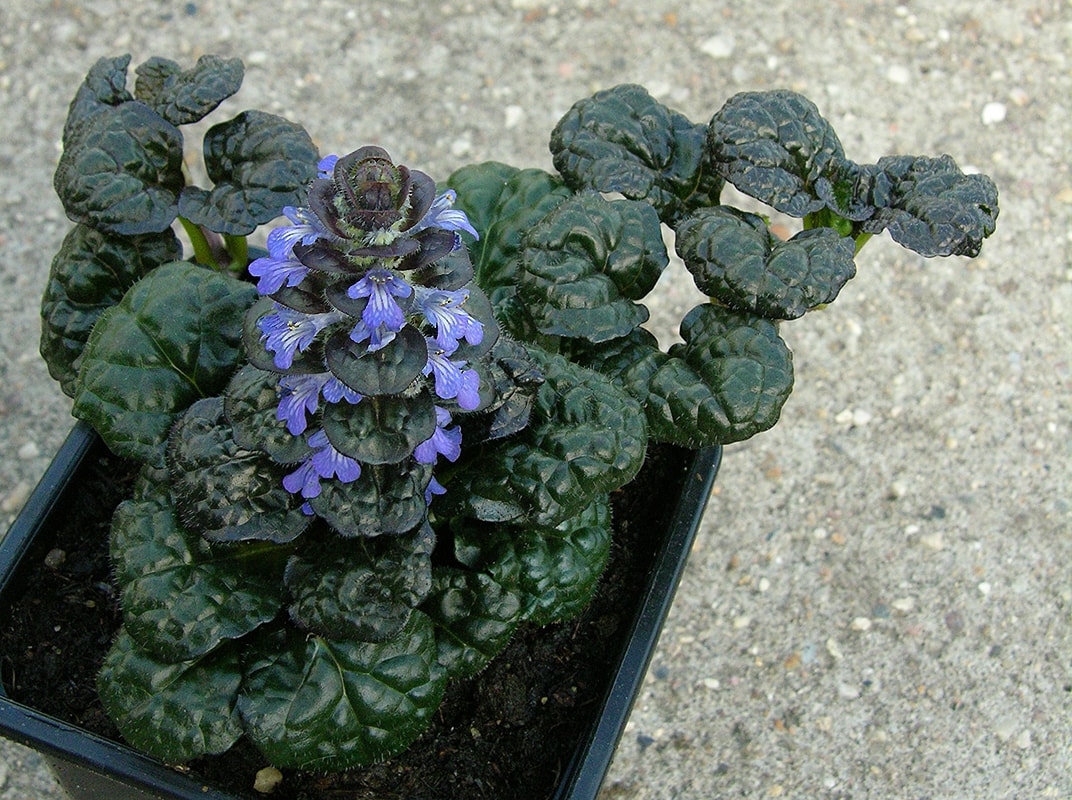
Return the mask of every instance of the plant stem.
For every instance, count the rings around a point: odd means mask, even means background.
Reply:
[[[201,228],[187,219],[180,216],[179,221],[190,239],[194,250],[194,260],[205,266],[219,269],[219,265],[213,256],[211,247],[205,234]]]
[[[224,234],[224,242],[227,250],[231,257],[231,271],[237,274],[241,272],[246,266],[248,262],[248,244],[246,236],[239,236]]]

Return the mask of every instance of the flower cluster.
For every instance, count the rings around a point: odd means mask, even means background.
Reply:
[[[284,478],[284,488],[308,501],[321,493],[321,480],[356,481],[361,475],[361,458],[314,421],[323,404],[374,402],[381,395],[413,399],[430,390],[435,400],[433,432],[410,452],[418,464],[434,464],[440,455],[453,462],[460,455],[461,435],[451,413],[474,411],[481,406],[481,377],[472,362],[491,345],[497,333],[493,316],[470,311],[472,269],[460,236],[462,231],[479,238],[464,212],[453,208],[455,192],[438,193],[430,176],[393,163],[386,150],[366,146],[344,157],[329,156],[320,162],[307,207],[286,207],[284,213],[290,223],[271,230],[267,240],[268,255],[251,262],[249,272],[258,279],[257,291],[275,301],[256,321],[261,345],[271,358],[265,366],[280,374],[277,418],[292,436],[303,436],[313,453]],[[426,500],[442,490],[432,478],[426,489]],[[313,514],[307,501],[302,509]]]

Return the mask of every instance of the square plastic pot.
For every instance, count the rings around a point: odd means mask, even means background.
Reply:
[[[681,492],[665,501],[675,503],[670,525],[661,535],[657,553],[642,594],[638,594],[629,634],[617,658],[613,672],[587,736],[580,740],[552,800],[595,800],[645,674],[694,539],[721,460],[720,446],[692,452],[681,451],[688,464]],[[221,790],[175,770],[123,744],[99,736],[10,699],[0,685],[0,735],[40,751],[65,791],[75,800],[234,800],[255,794],[239,795]],[[71,488],[77,484],[83,464],[104,446],[89,426],[77,423],[5,537],[0,542],[0,618],[5,618],[12,603],[25,588],[27,565],[44,557],[51,547],[53,514],[67,503]],[[665,492],[654,492],[653,498],[662,498]]]

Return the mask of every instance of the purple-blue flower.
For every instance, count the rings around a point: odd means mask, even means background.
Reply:
[[[408,233],[412,235],[422,230],[433,227],[451,231],[465,231],[478,240],[480,236],[468,219],[464,211],[452,207],[458,196],[455,191],[448,189],[436,197],[429,209],[419,222],[412,227]]]
[[[448,461],[455,462],[460,455],[461,451],[462,431],[458,426],[448,428],[452,420],[448,410],[436,406],[436,427],[431,437],[417,446],[414,450],[414,457],[418,463],[434,464],[439,455],[443,455]]]
[[[296,352],[304,352],[323,329],[333,323],[343,319],[343,315],[336,312],[308,315],[277,304],[275,312],[265,315],[257,323],[267,350],[274,353],[274,364],[281,369],[290,369]]]
[[[374,352],[390,342],[405,324],[405,315],[395,298],[409,297],[413,292],[413,287],[404,280],[387,269],[372,269],[348,289],[347,294],[351,299],[369,298],[360,320],[349,336],[355,343],[370,339],[369,350]]]
[[[336,403],[345,400],[353,405],[361,400],[361,395],[355,392],[329,373],[304,375],[285,375],[280,378],[279,384],[282,391],[277,411],[277,420],[286,421],[288,431],[293,435],[298,435],[304,432],[307,426],[307,414],[315,413],[318,407],[320,394],[328,403]]]
[[[329,179],[333,177],[334,167],[340,156],[333,154],[323,157],[318,164],[318,177],[324,179]]]
[[[325,432],[321,429],[307,437],[308,444],[318,451],[304,461],[298,469],[283,478],[283,487],[292,494],[301,494],[304,499],[316,498],[321,492],[320,479],[336,478],[345,483],[349,483],[360,477],[361,471],[360,463],[336,450],[328,440]]]
[[[473,410],[480,405],[479,390],[479,375],[475,370],[465,369],[467,362],[450,360],[448,352],[442,350],[434,340],[427,340],[429,352],[428,361],[423,371],[424,376],[433,375],[436,395],[443,399],[456,399],[458,406],[464,410]]]
[[[425,497],[426,505],[430,505],[434,496],[445,494],[447,490],[433,476],[425,490]]]
[[[427,321],[436,328],[436,341],[443,351],[454,352],[462,338],[471,345],[478,345],[483,340],[483,324],[474,318],[462,307],[469,297],[469,292],[463,289],[454,291],[434,289],[418,286],[415,290],[415,299],[418,307]]]
[[[299,285],[310,270],[293,256],[293,248],[296,243],[310,244],[320,238],[333,237],[330,233],[309,209],[289,206],[283,208],[283,214],[294,224],[278,226],[269,233],[266,242],[269,255],[255,260],[248,267],[250,274],[259,278],[257,289],[260,294],[267,295],[278,291],[284,284],[290,287]]]

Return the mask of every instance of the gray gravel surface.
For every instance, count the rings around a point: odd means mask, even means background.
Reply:
[[[38,303],[51,257],[69,226],[50,189],[67,103],[89,66],[100,56],[131,52],[136,63],[158,54],[189,64],[203,52],[243,57],[248,67],[243,91],[217,116],[253,106],[303,122],[326,153],[378,142],[400,160],[441,177],[464,163],[489,159],[550,169],[547,133],[573,101],[615,83],[638,82],[694,120],[705,120],[738,90],[786,87],[808,94],[837,129],[851,158],[870,162],[887,153],[951,154],[962,166],[991,174],[1002,192],[999,228],[978,259],[923,260],[879,236],[861,252],[860,273],[831,308],[782,327],[794,352],[798,386],[775,430],[727,450],[722,474],[657,655],[604,789],[604,798],[1072,798],[1072,522],[1070,425],[1072,278],[1072,2],[917,2],[774,0],[761,4],[643,0],[439,2],[150,2],[23,0],[0,8],[0,315],[0,443],[0,513],[5,530],[70,427],[69,406],[37,357]],[[6,742],[0,749],[0,800],[60,797],[36,756]],[[679,276],[667,280],[653,319],[664,341],[695,297]]]

